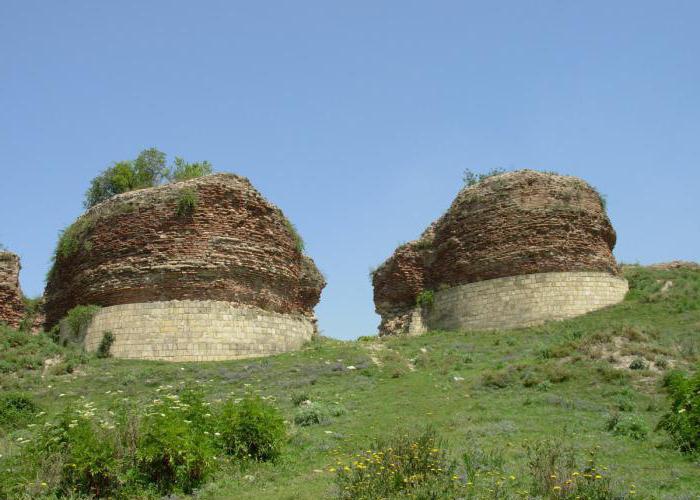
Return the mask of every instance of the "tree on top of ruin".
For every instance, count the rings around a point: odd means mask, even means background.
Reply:
[[[166,154],[154,148],[150,148],[141,152],[135,160],[128,160],[116,162],[92,180],[90,186],[85,195],[84,204],[85,208],[89,208],[118,194],[138,189],[153,187],[168,182],[180,181],[207,175],[212,173],[212,165],[207,161],[190,163],[177,156],[170,167],[166,162]]]

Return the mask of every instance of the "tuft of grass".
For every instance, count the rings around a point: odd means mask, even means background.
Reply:
[[[282,214],[283,219],[285,227],[292,237],[294,241],[295,247],[298,253],[303,253],[305,248],[305,244],[296,227],[293,223]]]

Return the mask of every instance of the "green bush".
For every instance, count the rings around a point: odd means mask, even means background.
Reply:
[[[574,448],[562,442],[554,440],[545,440],[525,445],[531,486],[530,491],[532,498],[561,499],[572,500],[578,499],[595,500],[614,500],[624,498],[613,486],[611,479],[607,473],[595,463],[595,451],[590,452],[592,457],[584,467],[577,466],[576,454]]]
[[[237,404],[231,401],[224,404],[218,423],[220,439],[227,454],[259,461],[265,461],[274,460],[280,455],[286,434],[283,418],[277,409],[257,396],[247,396]]]
[[[506,172],[505,170],[498,168],[489,171],[485,173],[476,173],[469,169],[465,169],[463,173],[463,180],[464,184],[468,187],[475,185],[490,177],[498,176]]]
[[[61,321],[62,329],[65,328],[65,332],[68,336],[65,340],[79,343],[82,339],[95,314],[101,309],[100,306],[94,305],[78,305],[71,309]]]
[[[189,163],[178,156],[169,168],[166,164],[166,155],[154,148],[150,148],[141,152],[135,160],[120,161],[105,170],[91,181],[91,185],[85,195],[84,206],[89,208],[118,194],[138,189],[157,186],[165,180],[180,181],[210,174],[213,167],[206,161],[193,163]]]
[[[173,181],[182,181],[208,175],[212,173],[212,166],[208,161],[189,163],[180,157],[176,157],[169,173],[169,179]]]
[[[99,345],[98,346],[96,354],[98,358],[107,358],[111,356],[111,347],[115,339],[114,334],[109,331],[105,331]]]
[[[616,435],[629,437],[636,440],[645,440],[649,434],[649,429],[645,421],[640,417],[635,415],[623,416],[616,412],[611,414],[610,414],[606,422],[606,429]]]
[[[648,365],[644,359],[640,357],[635,357],[632,361],[628,367],[632,370],[642,370],[646,369]]]
[[[684,452],[691,452],[700,450],[700,368],[693,376],[688,376],[682,372],[674,371],[668,374],[664,381],[669,393],[671,405],[670,409],[662,418],[657,427],[668,432],[676,445]]]
[[[338,498],[346,499],[408,498],[459,498],[457,492],[459,485],[454,474],[456,465],[447,458],[447,452],[442,441],[431,427],[424,431],[419,433],[398,432],[387,439],[377,441],[371,448],[358,454],[352,464],[338,469],[335,480],[338,492]]]
[[[325,406],[314,402],[309,403],[311,404],[301,405],[296,411],[293,419],[295,424],[302,426],[307,426],[326,423],[330,421],[330,414]]]
[[[294,406],[300,406],[303,402],[311,400],[309,392],[303,391],[302,392],[294,393],[291,397],[291,401]]]
[[[38,471],[57,496],[69,496],[74,493],[99,497],[109,497],[119,486],[118,472],[119,464],[115,454],[116,446],[114,434],[106,433],[93,416],[92,411],[75,410],[70,407],[60,414],[57,421],[46,423],[37,437],[25,451],[24,476],[31,481],[32,474]]]
[[[178,196],[177,207],[176,214],[177,212],[178,217],[186,217],[191,216],[194,212],[198,203],[198,196],[196,191],[190,188],[186,188],[181,190]]]
[[[39,408],[33,400],[26,394],[14,392],[7,392],[0,394],[0,427],[7,429],[11,429],[19,427],[29,422],[38,412]]]
[[[203,482],[214,469],[216,462],[213,430],[214,425],[209,408],[204,402],[200,393],[185,390],[180,396],[171,396],[165,401],[160,401],[143,417],[139,426],[135,457],[136,467],[139,474],[162,494],[169,494],[177,489],[189,494]]]
[[[319,424],[326,424],[334,417],[340,416],[346,411],[341,405],[330,405],[318,402],[312,402],[310,403],[299,406],[294,416],[294,423],[301,426],[307,426]]]
[[[70,353],[68,349],[62,348],[52,341],[50,337],[43,334],[33,335],[27,332],[17,331],[0,324],[0,373],[20,372],[22,370],[34,370],[42,368],[45,360],[49,358]]]
[[[296,250],[301,253],[305,250],[305,244],[296,227],[293,223],[282,214],[285,226],[287,230],[291,235],[294,241]]]
[[[120,161],[108,168],[91,181],[91,185],[85,195],[84,206],[89,208],[110,198],[115,195],[136,189],[157,186],[169,173],[166,164],[166,155],[154,148],[150,148],[141,152],[135,160]]]
[[[423,307],[428,309],[432,307],[434,303],[434,291],[430,290],[422,290],[416,297],[416,305]]]

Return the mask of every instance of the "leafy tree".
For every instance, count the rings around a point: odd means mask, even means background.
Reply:
[[[174,160],[173,165],[169,167],[166,162],[166,154],[155,148],[150,148],[141,152],[135,160],[128,160],[117,162],[93,179],[89,188],[85,195],[84,206],[89,208],[118,194],[138,189],[156,186],[167,180],[172,181],[179,181],[198,177],[212,173],[212,166],[208,161],[189,163],[179,157]]]
[[[171,181],[180,181],[199,177],[211,174],[212,172],[212,166],[208,161],[189,163],[180,157],[176,157],[173,165],[170,171],[169,177]]]

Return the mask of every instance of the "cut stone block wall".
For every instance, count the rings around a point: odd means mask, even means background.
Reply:
[[[169,301],[117,305],[102,308],[94,317],[85,335],[85,346],[88,351],[96,351],[105,331],[110,331],[116,336],[110,352],[114,357],[174,361],[203,361],[235,359],[269,355],[297,349],[312,337],[315,331],[315,321],[304,314],[286,314],[267,311],[251,306],[242,306],[220,301],[173,300]]]
[[[552,272],[499,278],[461,285],[434,292],[434,305],[418,317],[420,324],[413,318],[408,330],[409,334],[416,334],[431,330],[474,330],[507,329],[537,325],[549,320],[559,320],[578,316],[622,301],[628,290],[628,284],[625,279],[602,272]]]

